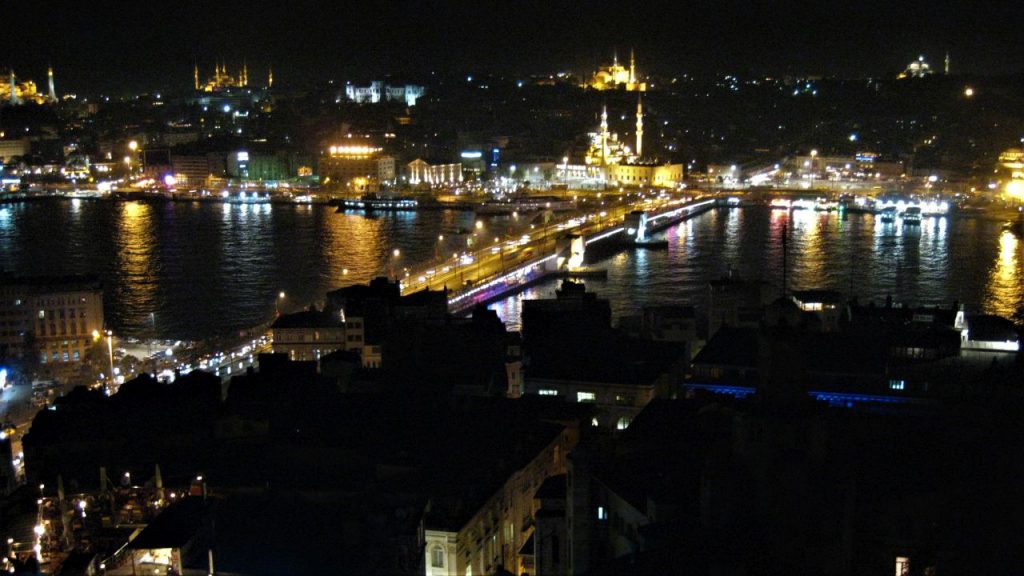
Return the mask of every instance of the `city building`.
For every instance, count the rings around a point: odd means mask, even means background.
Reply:
[[[922,54],[922,56],[908,64],[904,71],[897,75],[897,79],[918,78],[922,78],[934,74],[934,70],[931,67]],[[947,68],[947,75],[948,73],[948,57],[946,62]]]
[[[648,88],[646,82],[640,81],[636,70],[634,54],[631,49],[629,67],[627,68],[619,64],[616,53],[614,56],[612,64],[600,66],[585,86],[597,90],[614,90],[619,89],[629,91],[644,91]]]
[[[38,92],[36,83],[30,79],[19,82],[13,69],[9,70],[7,83],[0,84],[0,105],[4,104],[15,105],[32,103],[41,105],[50,102],[56,102],[52,66],[48,71],[49,94],[45,95]]]
[[[439,499],[432,504],[424,519],[425,563],[427,576],[465,576],[501,573],[502,569],[513,574],[533,573],[534,555],[531,543],[536,527],[537,506],[534,496],[547,481],[565,474],[567,456],[579,440],[578,428],[547,425],[543,429],[543,437],[539,432],[521,440],[534,442],[534,448],[520,451],[531,456],[524,464],[513,470],[493,492],[481,494],[476,489],[456,503]]]
[[[19,158],[28,154],[31,149],[31,141],[27,138],[19,139],[0,139],[0,163],[5,163],[15,158]]]
[[[288,180],[311,172],[311,159],[301,154],[285,151],[266,153],[249,150],[238,150],[227,155],[226,170],[228,177],[244,181],[254,181],[258,182]]]
[[[598,131],[589,134],[590,144],[584,158],[584,167],[569,166],[567,162],[562,165],[562,176],[567,181],[571,180],[597,178],[608,185],[634,187],[652,186],[669,188],[678,186],[684,179],[684,168],[682,164],[665,163],[652,159],[643,159],[639,152],[643,145],[643,112],[642,103],[638,99],[636,115],[636,152],[617,135],[609,130],[607,107],[602,108],[601,121]]]
[[[200,75],[197,63],[194,67],[194,89],[197,91],[208,92],[218,92],[233,88],[243,88],[249,86],[247,64],[243,63],[242,67],[234,77],[227,72],[226,62],[221,64],[215,64],[215,69],[213,74],[209,77],[205,83],[200,83]]]
[[[312,309],[280,316],[271,325],[273,352],[287,354],[291,361],[304,361],[319,360],[320,357],[337,350],[352,350],[361,351],[363,346],[363,332],[361,323],[346,323],[339,314]]]
[[[17,359],[25,359],[35,355],[42,364],[59,364],[79,362],[84,359],[87,351],[103,333],[104,325],[102,285],[96,277],[71,276],[65,277],[0,278],[0,356]]]
[[[426,184],[432,186],[447,186],[463,182],[462,163],[430,163],[425,160],[418,158],[406,165],[405,169],[407,182],[412,185]]]
[[[372,81],[369,85],[361,86],[346,83],[345,90],[345,95],[350,101],[361,104],[367,103],[372,104],[383,102],[393,102],[402,103],[408,106],[415,106],[418,99],[426,92],[423,86],[410,84],[398,85],[387,84],[383,81]]]
[[[326,152],[320,157],[318,169],[321,185],[332,189],[355,193],[377,190],[382,184],[395,182],[396,174],[396,165],[394,157],[383,153],[383,149],[371,144],[346,140],[344,144],[330,146]]]
[[[557,397],[567,402],[593,406],[592,425],[617,430],[626,429],[643,407],[655,397],[671,394],[679,380],[688,357],[686,346],[683,342],[641,340],[624,336],[611,328],[609,302],[599,298],[580,284],[564,281],[555,299],[533,299],[524,301],[522,314],[524,349],[524,391],[526,395]]]

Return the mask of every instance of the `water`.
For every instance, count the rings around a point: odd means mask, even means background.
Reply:
[[[359,214],[337,214],[329,207],[301,205],[258,205],[52,200],[0,206],[0,269],[20,274],[98,273],[105,282],[105,315],[110,328],[125,336],[197,339],[251,327],[272,318],[276,304],[289,311],[321,299],[327,290],[432,261],[435,257],[464,249],[466,239],[455,231],[473,228],[474,214],[467,212],[390,213],[367,219]],[[712,211],[667,230],[668,251],[624,251],[597,264],[609,268],[608,280],[588,281],[588,287],[611,300],[615,316],[636,313],[645,304],[706,303],[707,282],[732,270],[745,278],[761,278],[780,287],[782,280],[781,227],[789,226],[789,277],[792,288],[828,288],[880,301],[890,294],[898,301],[925,304],[965,303],[969,311],[1011,316],[1024,302],[1024,244],[993,221],[925,219],[919,229],[883,224],[871,215],[850,215],[845,221],[835,214],[748,208]],[[556,284],[547,283],[493,305],[512,327],[518,327],[520,299],[552,295]],[[523,225],[502,218],[485,219],[483,233],[504,231]]]
[[[1008,232],[1002,232],[1000,223],[969,219],[925,218],[920,227],[904,227],[901,222],[885,225],[874,215],[850,214],[845,220],[837,213],[770,210],[762,207],[711,211],[660,233],[669,243],[668,251],[626,250],[596,265],[608,268],[608,280],[587,280],[587,288],[610,300],[614,317],[639,313],[643,305],[683,303],[707,306],[708,281],[732,272],[745,279],[762,279],[781,289],[783,281],[782,227],[789,229],[788,255],[790,289],[833,289],[862,300],[883,301],[889,294],[898,302],[925,305],[963,303],[969,313],[990,313],[1011,317],[1024,303],[1024,243]],[[508,298],[493,305],[512,326],[518,325],[521,298]],[[556,284],[551,282],[525,292],[525,298],[553,297]]]

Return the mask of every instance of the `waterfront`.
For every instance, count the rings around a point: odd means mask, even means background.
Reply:
[[[397,212],[366,218],[361,213],[337,214],[329,206],[111,202],[76,200],[49,200],[0,206],[0,269],[22,275],[41,274],[98,273],[106,285],[105,315],[111,328],[123,336],[198,339],[251,327],[270,319],[277,305],[290,310],[320,299],[327,290],[423,263],[465,247],[467,237],[456,232],[474,228],[474,214],[455,211]],[[898,301],[920,304],[964,303],[968,310],[1011,316],[1024,302],[1024,243],[992,221],[930,217],[918,228],[882,223],[873,215],[827,213],[746,208],[713,211],[666,230],[668,251],[623,251],[597,264],[609,268],[608,280],[588,280],[588,286],[611,300],[615,317],[633,313],[646,304],[705,303],[708,281],[729,272],[782,285],[781,229],[790,227],[790,285],[794,288],[829,288],[880,302],[889,294]],[[555,282],[535,286],[522,295],[500,301],[493,306],[512,327],[517,327],[520,298],[551,295]],[[484,218],[484,232],[504,233],[511,223],[508,217]],[[282,290],[287,298],[275,303]]]

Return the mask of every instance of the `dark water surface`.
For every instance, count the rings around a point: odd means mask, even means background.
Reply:
[[[393,213],[367,218],[360,214],[339,214],[324,206],[114,202],[78,200],[50,200],[0,206],[0,269],[19,274],[97,273],[104,279],[106,319],[111,328],[123,335],[194,339],[246,328],[271,318],[279,292],[286,292],[281,306],[292,310],[321,298],[327,290],[423,263],[464,248],[465,238],[455,232],[473,228],[474,214],[466,212]],[[969,311],[1012,315],[1024,302],[1024,243],[993,222],[965,219],[925,219],[919,228],[882,223],[875,216],[775,211],[763,207],[712,211],[667,230],[668,251],[623,251],[597,264],[610,270],[607,281],[588,281],[588,287],[611,300],[615,316],[634,313],[644,304],[706,303],[707,282],[732,270],[747,278],[760,278],[781,286],[782,274],[781,229],[788,225],[790,282],[793,288],[827,288],[881,301],[890,293],[896,300],[924,304],[966,303]],[[518,325],[520,299],[551,295],[556,285],[549,282],[493,305],[513,327]],[[493,219],[486,222],[489,230],[506,229],[507,223]]]

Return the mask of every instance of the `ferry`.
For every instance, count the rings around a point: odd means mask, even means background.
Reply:
[[[890,224],[895,222],[897,213],[897,209],[894,207],[887,207],[882,210],[880,214],[881,218],[881,222],[885,224]]]
[[[920,225],[921,219],[921,208],[917,206],[911,206],[906,208],[902,215],[904,225]]]
[[[485,202],[475,208],[476,214],[510,214],[514,212],[525,212],[541,210],[564,211],[573,210],[577,207],[575,201],[549,196],[524,196],[513,200]]]
[[[380,197],[375,194],[368,194],[356,199],[345,199],[341,201],[336,212],[343,212],[349,210],[363,210],[367,211],[376,210],[398,211],[411,210],[416,210],[419,204],[415,198],[409,197]]]

